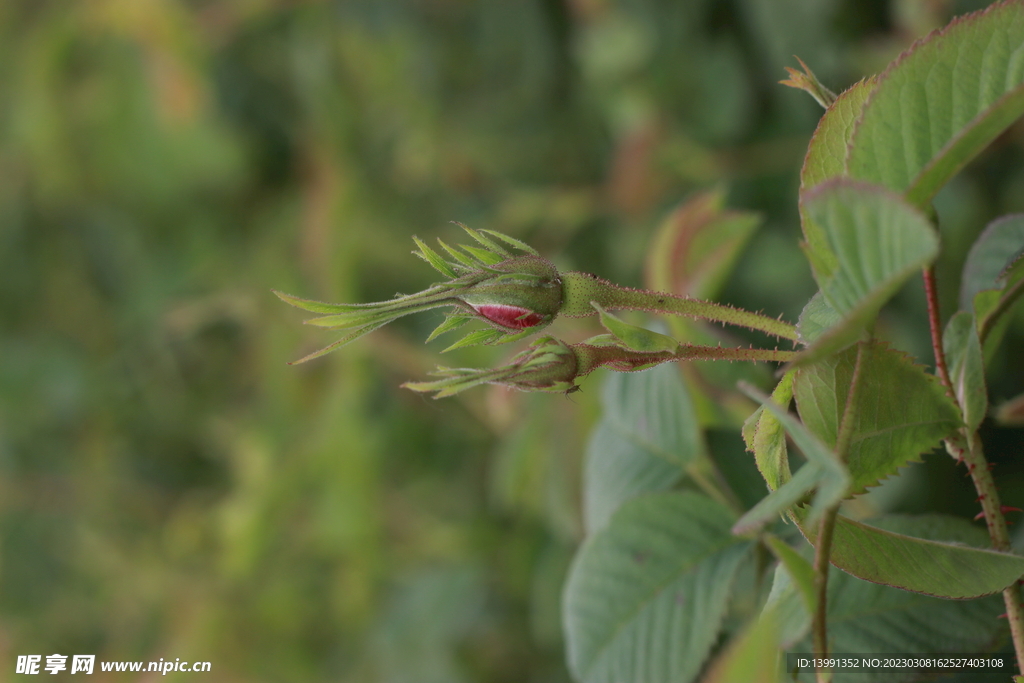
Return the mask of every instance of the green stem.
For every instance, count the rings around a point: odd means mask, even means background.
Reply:
[[[820,522],[815,545],[814,571],[817,596],[817,604],[812,626],[815,656],[819,659],[828,658],[827,617],[827,590],[831,548],[833,533],[839,508],[838,504],[826,510]],[[857,412],[857,394],[861,379],[865,342],[859,342],[857,348],[857,355],[836,442],[836,454],[842,462],[846,461]],[[816,667],[816,678],[818,683],[830,683],[832,672],[825,667]]]
[[[726,305],[659,292],[623,287],[589,274],[578,272],[568,272],[561,275],[563,287],[563,307],[560,313],[568,317],[583,317],[595,314],[590,302],[596,302],[608,310],[643,310],[651,313],[677,315],[740,326],[763,332],[770,335],[794,341],[798,339],[795,326],[778,319]]]
[[[815,585],[817,596],[817,605],[813,620],[813,639],[815,660],[828,658],[827,617],[827,587],[832,539],[838,510],[838,504],[828,509],[821,518],[816,539],[814,562]],[[818,683],[828,683],[831,679],[831,671],[826,667],[816,666],[816,679]]]

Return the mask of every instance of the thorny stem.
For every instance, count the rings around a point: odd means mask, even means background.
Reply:
[[[944,386],[948,395],[952,398],[955,394],[949,374],[944,354],[942,340],[942,331],[934,265],[930,265],[923,270],[923,278],[927,303],[930,333],[936,368],[936,373]]]
[[[947,451],[956,459],[966,464],[979,497],[992,545],[997,550],[1006,552],[1010,549],[1009,533],[996,487],[983,451],[982,441],[977,431],[970,432],[964,427],[956,436],[945,440]],[[930,266],[924,270],[925,291],[928,304],[929,322],[937,373],[951,398],[956,402],[956,396],[948,372],[943,351],[937,291],[935,284],[934,266]],[[1021,595],[1018,581],[1002,591],[1019,670],[1024,674],[1024,609],[1021,604]],[[982,339],[991,331],[991,322],[998,317],[993,310],[978,335]],[[1019,295],[1019,290],[1003,297],[999,303],[1004,311],[1011,301]],[[1015,285],[1016,289],[1024,290],[1023,280]]]
[[[628,363],[639,365],[672,361],[697,360],[762,361],[777,362],[789,362],[797,356],[797,352],[772,349],[729,347],[720,347],[680,344],[675,351],[666,351],[655,353],[630,351],[616,346],[592,346],[583,341],[577,348],[585,347],[588,352],[586,357],[581,359],[577,377],[588,374],[598,367],[606,366],[615,369],[617,365]]]
[[[832,539],[839,508],[837,504],[825,512],[820,522],[815,545],[814,569],[817,603],[812,625],[815,657],[819,659],[826,659],[828,655],[827,616],[827,589]],[[856,401],[861,375],[865,343],[858,343],[856,359],[836,442],[836,455],[845,463],[857,413]],[[826,667],[816,667],[816,679],[818,683],[829,683],[831,679],[831,671]]]
[[[966,434],[966,430],[962,430],[960,434],[962,440],[955,444],[953,439],[946,440],[947,448],[953,456],[962,459],[968,468],[979,497],[991,541],[994,549],[1005,552],[1010,550],[1010,539],[998,492],[985,456],[981,439],[977,432]],[[1021,604],[1021,595],[1018,581],[1002,591],[1019,670],[1024,673],[1024,609]],[[963,447],[964,439],[967,447]]]

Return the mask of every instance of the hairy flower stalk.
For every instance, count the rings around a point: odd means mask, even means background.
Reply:
[[[590,302],[596,302],[608,310],[639,310],[651,313],[678,315],[739,326],[761,331],[769,335],[793,341],[798,340],[795,326],[775,318],[717,303],[670,294],[619,286],[590,274],[579,272],[569,272],[562,275],[565,304],[560,312],[567,317],[582,317],[594,314]]]
[[[559,273],[555,266],[526,244],[494,231],[477,231],[461,225],[477,243],[453,248],[439,241],[451,259],[447,260],[414,236],[419,251],[413,252],[449,279],[415,294],[400,296],[388,301],[365,304],[334,304],[302,299],[276,291],[277,296],[291,305],[321,315],[305,323],[347,332],[340,340],[297,361],[302,362],[321,356],[402,316],[441,307],[454,308],[427,339],[452,331],[475,319],[486,323],[488,327],[468,334],[444,350],[475,344],[506,343],[520,339],[542,329],[558,315],[582,317],[609,310],[641,310],[653,313],[679,315],[745,327],[793,341],[797,339],[795,327],[780,320],[721,304],[663,293],[621,287],[586,273],[574,272]],[[514,255],[509,248],[523,252]]]
[[[503,385],[525,391],[571,392],[577,389],[577,381],[602,366],[622,373],[643,370],[665,362],[691,360],[734,360],[787,362],[796,356],[795,352],[764,349],[716,347],[685,344],[646,329],[630,325],[612,316],[595,304],[608,333],[571,345],[547,335],[535,341],[530,348],[512,358],[508,364],[497,368],[439,368],[432,374],[442,378],[431,382],[408,382],[404,387],[421,392],[436,392],[434,398],[443,398],[485,383]]]

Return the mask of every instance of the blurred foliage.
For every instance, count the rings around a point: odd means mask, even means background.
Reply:
[[[559,263],[639,285],[644,250],[670,209],[696,189],[729,187],[728,204],[766,217],[720,299],[794,319],[814,288],[797,243],[796,184],[802,155],[821,109],[804,94],[775,85],[796,53],[835,91],[882,67],[914,38],[983,2],[807,0],[479,0],[10,0],[0,4],[0,572],[0,647],[8,664],[20,653],[96,653],[99,659],[207,659],[222,681],[566,681],[558,607],[566,565],[582,531],[579,490],[582,454],[599,410],[596,378],[570,399],[486,389],[436,403],[396,387],[433,367],[436,349],[419,344],[441,315],[411,319],[307,366],[284,364],[329,341],[270,294],[272,287],[324,300],[375,301],[430,284],[430,271],[410,255],[412,234],[449,237],[449,219],[522,237]],[[1018,126],[937,198],[946,249],[939,265],[945,313],[954,311],[959,270],[972,239],[993,216],[1024,209],[1024,127]],[[951,462],[933,460],[858,503],[882,509],[974,513],[972,492]],[[883,313],[885,334],[924,362],[930,361],[920,286],[914,284]],[[996,403],[1022,391],[1024,327],[1018,314],[989,379]],[[1009,506],[1024,501],[1021,430],[988,430]],[[459,350],[448,363],[486,365],[510,353],[503,348]],[[562,335],[583,337],[587,324],[563,324]],[[736,451],[738,433],[719,439]]]

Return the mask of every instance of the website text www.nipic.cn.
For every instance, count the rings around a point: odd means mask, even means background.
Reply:
[[[69,664],[67,655],[54,654],[45,656],[41,655],[18,655],[15,674],[38,674],[43,673],[52,674],[67,671],[71,674],[92,674],[96,668],[96,655],[72,655]],[[162,659],[158,661],[141,662],[137,661],[99,661],[98,669],[103,672],[154,672],[166,675],[171,672],[211,672],[211,662],[194,662],[182,661],[178,658],[172,661]]]

